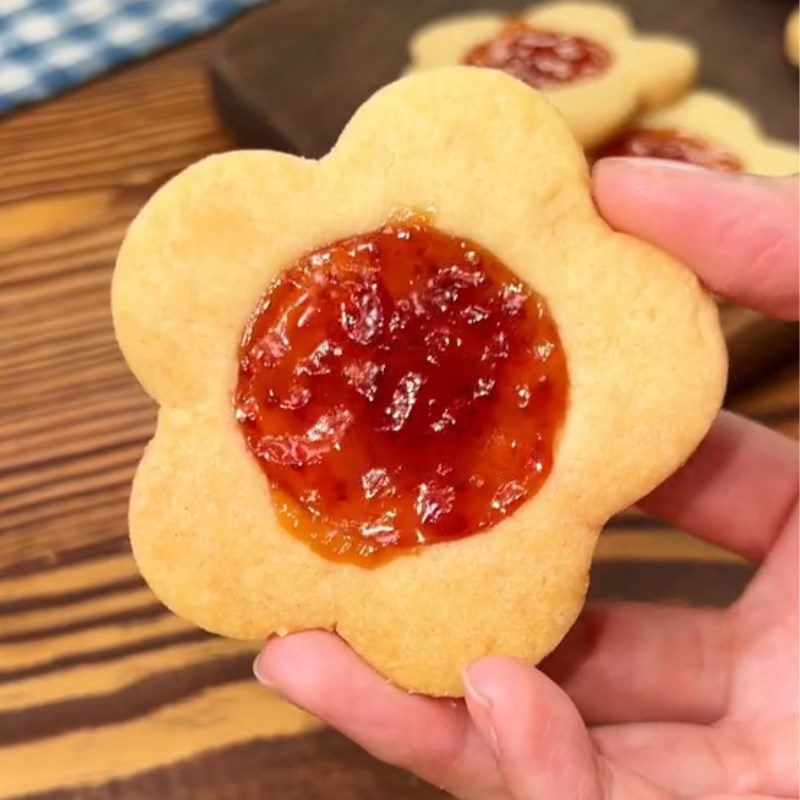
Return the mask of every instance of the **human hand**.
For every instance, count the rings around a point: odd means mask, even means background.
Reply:
[[[508,658],[491,657],[466,668],[464,702],[413,696],[387,683],[332,633],[308,632],[269,641],[255,664],[256,675],[265,684],[344,733],[380,759],[409,770],[464,800],[668,800],[675,797],[761,799],[798,796],[798,455],[795,443],[754,423],[722,412],[704,442],[686,465],[640,504],[646,512],[761,565],[742,597],[727,610],[691,609],[637,604],[588,606],[565,640],[537,670]],[[796,319],[798,299],[798,201],[796,180],[728,176],[665,162],[607,159],[594,167],[594,193],[599,210],[613,227],[651,241],[688,264],[713,292],[772,316]]]

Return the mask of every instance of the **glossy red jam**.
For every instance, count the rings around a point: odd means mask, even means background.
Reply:
[[[282,525],[327,557],[369,566],[420,545],[453,540],[492,527],[538,490],[551,471],[554,443],[564,417],[568,384],[566,364],[556,327],[542,300],[489,252],[470,241],[450,236],[416,219],[326,245],[307,254],[280,275],[256,307],[241,341],[235,414],[248,445],[268,479]]]
[[[581,37],[535,29],[523,21],[513,20],[507,24],[498,36],[471,49],[463,59],[463,64],[499,69],[523,81],[535,89],[554,89],[600,75],[608,69],[612,60],[609,52],[597,43]]]
[[[711,143],[672,129],[634,129],[613,141],[596,153],[596,157],[619,156],[631,156],[663,159],[688,163],[723,172],[740,172],[743,165],[737,157]]]

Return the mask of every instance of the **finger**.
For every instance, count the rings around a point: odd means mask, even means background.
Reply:
[[[793,513],[788,519],[783,532],[760,567],[755,577],[746,587],[737,604],[737,617],[741,628],[754,635],[755,640],[759,641],[759,658],[782,667],[779,680],[757,693],[752,693],[737,698],[737,705],[747,703],[747,707],[763,714],[767,702],[780,706],[784,713],[797,713],[800,696],[795,696],[793,706],[788,706],[785,696],[781,696],[781,689],[788,685],[797,685],[798,661],[784,657],[786,642],[796,641],[800,611],[800,589],[797,566],[800,561],[800,540],[798,536],[800,509],[796,507]],[[762,637],[764,619],[771,619],[772,637]],[[776,614],[776,604],[780,604],[781,612]]]
[[[664,724],[622,725],[594,729],[592,736],[595,744],[604,755],[618,764],[627,766],[661,787],[684,796],[730,793],[736,795],[761,793],[776,797],[796,797],[799,789],[797,772],[798,722],[796,717],[764,722],[748,722],[746,726],[729,724],[709,727],[696,725]]]
[[[578,711],[559,687],[540,672],[511,659],[492,657],[473,664],[466,672],[465,681],[467,707],[476,727],[493,750],[504,774],[514,800],[540,800],[544,798],[572,798],[576,800],[662,800],[667,796],[631,773],[616,768],[598,756]]]
[[[758,424],[727,412],[722,412],[701,445],[685,465],[639,504],[647,513],[752,560],[760,561],[764,558],[783,529],[797,501],[798,485],[797,447],[793,441]]]
[[[501,799],[506,796],[503,782],[492,754],[472,725],[463,703],[412,695],[391,685],[366,664],[338,637],[319,630],[269,640],[254,664],[255,676],[266,686],[340,731],[382,761],[404,768],[466,800]]]
[[[696,800],[776,800],[775,795],[755,794],[742,794],[738,793],[734,794],[725,793],[723,794],[718,794],[704,795],[700,797]]]
[[[733,667],[734,641],[731,616],[721,610],[673,608],[631,603],[588,606],[557,649],[539,667],[567,692],[589,724],[636,722],[651,720],[709,722],[719,719],[726,709]]]
[[[712,291],[726,298],[779,318],[796,319],[798,312],[798,200],[796,178],[758,178],[751,176],[735,176],[662,160],[611,158],[598,161],[593,170],[595,200],[601,213],[614,228],[649,241],[672,254],[692,268]]]

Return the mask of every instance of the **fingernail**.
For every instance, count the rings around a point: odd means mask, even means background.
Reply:
[[[253,675],[260,684],[267,689],[279,695],[280,693],[270,676],[267,670],[264,668],[263,659],[264,652],[262,651],[255,657],[252,667]]]
[[[481,693],[471,682],[469,676],[469,666],[463,672],[462,676],[470,715],[497,760],[500,758],[500,746],[492,715],[492,705],[490,699]]]
[[[632,156],[628,157],[615,156],[599,159],[593,167],[593,171],[605,169],[630,169],[643,171],[664,173],[671,172],[685,172],[702,173],[710,175],[729,175],[729,173],[715,171],[687,162],[665,159]]]

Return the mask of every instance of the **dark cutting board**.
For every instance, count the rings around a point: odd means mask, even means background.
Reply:
[[[211,62],[212,91],[221,117],[245,146],[279,149],[317,158],[329,150],[355,109],[378,88],[396,78],[407,61],[406,41],[412,32],[431,19],[456,12],[489,8],[516,10],[532,5],[527,0],[294,0],[279,0],[245,17],[224,36]],[[726,91],[753,110],[770,136],[796,141],[798,133],[797,70],[788,64],[783,53],[783,24],[797,0],[627,0],[617,4],[628,8],[639,30],[674,33],[694,41],[701,53],[701,85]],[[722,315],[730,352],[730,386],[738,388],[797,353],[797,326],[771,321],[739,308],[723,307]]]

